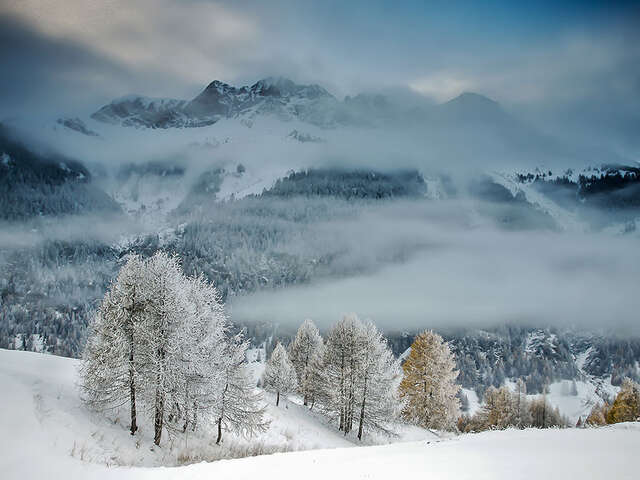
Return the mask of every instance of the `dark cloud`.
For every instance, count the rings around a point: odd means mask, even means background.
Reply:
[[[83,45],[69,41],[47,37],[17,18],[5,15],[0,17],[0,64],[4,66],[0,79],[0,116],[5,117],[15,115],[72,110],[104,101],[125,82],[129,75],[125,69]]]

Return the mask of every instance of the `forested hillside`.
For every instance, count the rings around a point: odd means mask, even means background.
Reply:
[[[201,172],[167,217],[163,233],[142,233],[126,237],[126,241],[114,241],[121,227],[116,226],[113,238],[92,234],[94,222],[87,214],[109,212],[122,216],[121,207],[92,181],[88,170],[80,162],[35,153],[12,141],[3,129],[0,181],[5,182],[2,213],[4,221],[31,218],[31,227],[21,229],[15,238],[22,239],[26,230],[30,241],[5,242],[0,248],[0,346],[8,348],[41,351],[68,356],[78,356],[84,344],[88,321],[127,253],[137,253],[147,258],[160,249],[179,254],[186,274],[202,274],[216,285],[223,300],[248,293],[311,283],[318,280],[370,274],[389,264],[405,261],[431,245],[417,236],[402,236],[402,241],[376,244],[373,237],[353,241],[341,232],[357,219],[368,218],[375,224],[379,215],[388,216],[419,205],[430,205],[438,195],[458,196],[471,195],[482,218],[507,231],[557,230],[559,226],[547,212],[484,175],[466,185],[446,189],[446,193],[429,190],[439,183],[427,182],[417,170],[386,170],[327,168],[292,171],[259,194],[221,201],[216,195],[229,176],[241,180],[246,168],[240,166],[231,174],[218,166]],[[462,386],[475,391],[480,398],[488,386],[523,377],[530,392],[538,392],[554,381],[590,375],[619,383],[625,375],[638,379],[637,360],[640,356],[640,342],[596,335],[586,336],[567,331],[520,327],[514,323],[494,330],[442,331],[455,353]],[[178,162],[156,161],[145,164],[124,164],[117,169],[114,181],[129,188],[129,199],[142,205],[135,215],[144,215],[145,206],[141,191],[143,179],[163,179],[159,185],[177,185],[187,177],[187,167]],[[616,174],[588,181],[581,176],[575,185],[567,178],[551,180],[549,175],[521,176],[518,181],[533,183],[537,189],[555,189],[548,195],[556,199],[563,188],[579,188],[586,198],[597,198],[597,193],[634,185],[636,172],[627,172],[620,181]],[[257,345],[265,340],[269,345],[292,334],[275,319],[269,324],[240,324]],[[385,332],[397,357],[406,351],[414,335]],[[50,229],[61,222],[74,222],[82,220],[79,234],[51,236]]]
[[[20,142],[13,140],[8,129],[0,123],[0,220],[21,220],[35,216],[72,214],[93,212],[112,213],[121,211],[116,202],[97,187],[91,184],[90,172],[79,162],[56,154],[47,153],[41,154],[28,150]]]

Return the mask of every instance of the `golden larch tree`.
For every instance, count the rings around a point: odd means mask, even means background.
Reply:
[[[455,358],[448,345],[441,336],[431,331],[425,331],[416,337],[411,347],[410,352],[403,366],[404,377],[400,385],[400,394],[405,404],[402,415],[409,421],[424,427],[445,430],[454,429],[456,421],[460,413],[460,404],[457,395],[460,387],[456,382],[458,375],[456,368]]]

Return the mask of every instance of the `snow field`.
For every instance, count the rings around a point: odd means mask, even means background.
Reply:
[[[108,419],[88,412],[80,402],[75,384],[77,361],[43,354],[0,350],[0,381],[3,386],[0,421],[0,476],[4,479],[58,478],[79,479],[209,479],[302,478],[309,479],[346,478],[387,479],[405,473],[439,479],[564,478],[638,479],[639,467],[634,455],[640,447],[640,423],[627,423],[595,429],[535,430],[506,430],[440,438],[421,429],[406,427],[400,429],[396,444],[354,448],[354,439],[342,435],[320,415],[304,408],[296,398],[282,402],[280,408],[275,408],[272,397],[268,394],[270,429],[253,443],[252,451],[245,440],[228,436],[225,447],[238,453],[268,453],[280,450],[319,449],[189,465],[175,468],[148,468],[162,464],[179,464],[180,456],[188,461],[198,459],[197,451],[206,454],[207,439],[195,436],[175,441],[172,449],[170,440],[151,450],[153,433],[145,420],[139,436],[131,437],[116,412]]]

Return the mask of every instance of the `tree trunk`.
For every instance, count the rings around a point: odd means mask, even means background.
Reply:
[[[345,435],[351,432],[353,424],[353,414],[354,392],[354,386],[355,378],[354,380],[355,364],[355,346],[353,343],[353,336],[349,345],[350,347],[350,359],[349,382],[350,380],[349,389],[349,396],[347,406],[347,412],[345,426]]]
[[[222,422],[222,418],[221,416],[218,420],[218,434],[216,442],[217,446],[219,444],[222,438],[222,425],[221,427]]]
[[[155,413],[154,430],[155,428],[154,442],[156,445],[160,445],[160,442],[162,433],[164,416],[164,396],[160,389],[159,385],[156,390],[155,407]]]
[[[129,373],[130,395],[130,407],[131,423],[130,434],[134,435],[138,429],[137,424],[136,397],[135,385],[134,368],[133,364],[134,358],[133,342],[130,346],[129,365]]]
[[[367,391],[367,381],[366,376],[364,382],[363,394],[363,398],[361,406],[361,410],[360,415],[358,433],[358,438],[361,442],[363,430],[363,424],[365,416],[366,395]]]
[[[306,406],[308,405],[308,396],[307,392],[308,384],[308,378],[309,374],[308,373],[309,365],[310,345],[307,345],[307,349],[305,357],[304,370],[304,378],[302,382],[303,388],[303,405]]]
[[[156,391],[155,400],[154,439],[154,443],[159,446],[161,438],[164,420],[165,394],[161,387],[163,384],[163,376],[161,372],[163,370],[159,370],[156,375]],[[162,365],[164,365],[166,353],[164,348],[160,347],[157,352]],[[164,330],[161,330],[160,334],[160,338],[164,338],[165,334]]]
[[[184,416],[183,433],[185,433],[188,427],[189,422],[188,403],[188,393],[185,393],[185,407]],[[182,413],[179,405],[176,401],[175,408],[177,412],[176,415],[176,419],[179,419],[182,415]]]
[[[277,391],[277,395],[276,406],[280,405],[279,404],[280,397],[280,393],[281,392]]]
[[[130,408],[131,424],[130,431],[131,435],[134,435],[138,429],[137,424],[136,393],[135,382],[134,359],[134,323],[133,316],[136,309],[136,286],[134,285],[131,299],[132,303],[130,307],[125,308],[129,314],[125,328],[128,326],[129,330],[128,335],[130,344],[129,361],[129,375],[130,397]]]
[[[340,399],[341,405],[340,412],[339,429],[340,431],[344,430],[345,426],[345,414],[346,410],[345,399],[345,385],[344,387],[345,379],[345,353],[343,348],[341,352],[341,362],[340,385]]]

